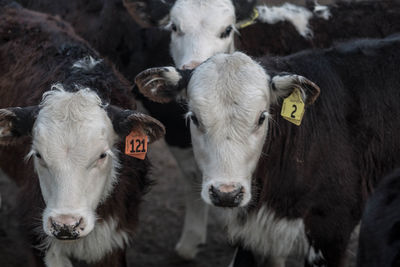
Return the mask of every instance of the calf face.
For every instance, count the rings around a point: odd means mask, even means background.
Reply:
[[[216,55],[202,64],[191,73],[191,78],[188,73],[171,68],[150,69],[139,74],[136,81],[140,89],[147,97],[160,102],[174,99],[178,93],[187,87],[187,97],[188,109],[187,118],[191,121],[190,125],[194,154],[203,176],[202,197],[206,202],[217,206],[232,207],[248,205],[251,199],[252,175],[259,160],[270,123],[268,119],[271,104],[276,103],[279,98],[289,95],[295,88],[299,89],[304,102],[308,105],[315,100],[319,93],[319,89],[315,84],[303,77],[292,74],[286,74],[271,76],[258,64],[243,53],[237,52],[231,55],[223,54]]]
[[[230,0],[212,1],[204,1],[192,0],[190,1],[178,0],[170,11],[170,21],[167,27],[171,32],[171,36],[170,51],[175,64],[178,68],[185,69],[192,69],[213,55],[220,52],[231,53],[234,49],[233,41],[234,36],[233,32],[234,26],[236,20],[234,6]]]
[[[256,2],[255,0],[188,0],[162,1],[154,0],[145,2],[136,0],[125,0],[124,3],[130,13],[138,23],[144,26],[155,25],[153,24],[164,25],[166,29],[171,31],[170,52],[176,66],[180,69],[192,69],[216,53],[232,53],[234,50],[234,38],[235,24],[238,20],[247,19],[251,14]]]
[[[28,156],[33,158],[35,171],[38,175],[42,195],[46,206],[43,212],[42,221],[42,226],[45,233],[62,240],[79,238],[87,235],[93,230],[96,220],[96,209],[110,194],[118,182],[119,156],[115,144],[132,130],[146,134],[152,142],[162,136],[164,129],[162,125],[153,118],[137,112],[127,110],[123,111],[113,106],[104,106],[98,95],[90,89],[80,89],[75,92],[66,92],[61,85],[55,85],[52,90],[44,94],[42,102],[37,108],[13,108],[0,110],[0,140],[11,142],[17,138],[32,133],[32,147]]]

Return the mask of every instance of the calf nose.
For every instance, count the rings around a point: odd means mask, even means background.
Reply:
[[[184,70],[190,70],[196,68],[199,64],[200,66],[201,62],[196,61],[192,61],[188,63],[183,65],[182,68]]]
[[[49,218],[50,226],[50,230],[53,235],[58,239],[63,240],[73,240],[79,238],[80,232],[84,230],[85,225],[82,217],[78,217],[70,215],[62,215],[55,217],[51,217]]]
[[[243,199],[244,190],[243,186],[235,185],[221,185],[217,187],[211,186],[209,190],[210,198],[212,202],[215,206],[226,207],[235,207],[239,206],[239,205]]]

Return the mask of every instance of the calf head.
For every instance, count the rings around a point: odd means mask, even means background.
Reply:
[[[255,5],[256,0],[184,0],[164,1],[156,0],[148,1],[126,0],[123,2],[136,21],[145,26],[156,25],[154,24],[164,25],[166,29],[171,30],[171,36],[170,51],[175,64],[179,69],[192,69],[210,57],[217,53],[232,53],[234,50],[234,33],[236,21],[249,17]]]
[[[269,126],[270,108],[271,104],[280,103],[280,99],[289,95],[295,88],[299,89],[306,105],[314,102],[319,93],[319,87],[304,77],[293,74],[284,74],[272,76],[258,64],[243,53],[237,52],[231,55],[219,54],[209,59],[190,73],[184,72],[171,67],[146,70],[137,76],[136,81],[141,91],[149,98],[159,102],[164,102],[174,99],[178,96],[185,95],[189,110],[186,117],[190,120],[191,135],[195,157],[203,176],[202,197],[206,202],[217,206],[232,207],[247,205],[251,199],[251,189],[252,175],[260,158]]]
[[[35,171],[38,175],[42,195],[46,206],[42,217],[43,229],[46,234],[63,240],[68,239],[75,239],[85,236],[91,232],[94,227],[96,219],[96,209],[110,194],[118,181],[119,153],[115,146],[118,142],[132,130],[146,134],[151,142],[159,138],[164,134],[164,128],[161,123],[149,116],[130,110],[122,110],[113,106],[104,106],[96,93],[89,89],[80,89],[75,92],[66,92],[61,85],[55,85],[52,90],[45,93],[41,105],[34,107],[0,109],[0,144],[12,144],[22,137],[28,135],[32,135],[32,147],[27,157],[33,157]]]

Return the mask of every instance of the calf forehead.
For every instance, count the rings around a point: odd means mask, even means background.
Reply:
[[[244,54],[237,52],[231,55],[225,54],[220,54],[213,57],[208,60],[196,69],[190,81],[188,88],[189,106],[192,111],[204,114],[205,120],[216,118],[220,116],[232,116],[239,119],[246,119],[254,113],[266,108],[269,102],[268,77],[263,68]]]
[[[224,27],[228,24],[233,23],[235,17],[234,12],[234,8],[230,0],[217,0],[219,1],[211,0],[178,0],[175,4],[171,11],[171,20],[187,30],[199,27],[200,26],[204,28],[207,27],[216,27],[214,26]]]
[[[96,93],[86,89],[73,93],[62,91],[52,91],[46,95],[41,105],[41,110],[39,113],[34,129],[34,144],[40,146],[46,146],[48,150],[73,150],[78,151],[84,155],[86,150],[91,147],[96,147],[100,144],[104,145],[110,137],[111,122],[103,108],[101,108],[101,102]]]

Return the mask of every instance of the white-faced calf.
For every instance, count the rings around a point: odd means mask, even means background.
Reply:
[[[400,5],[395,4],[391,1],[352,3],[344,2],[336,3],[328,8],[315,4],[311,5],[306,8],[286,4],[278,7],[256,6],[256,1],[223,0],[219,1],[201,0],[152,1],[126,0],[124,4],[136,20],[144,26],[157,25],[170,30],[170,53],[177,68],[182,69],[192,69],[208,58],[220,52],[231,53],[237,48],[253,56],[272,54],[284,55],[313,47],[328,47],[339,40],[360,37],[373,37],[380,38],[400,30]],[[207,208],[200,205],[197,196],[197,185],[201,176],[198,166],[193,161],[190,135],[182,115],[187,112],[181,105],[171,103],[163,106],[143,100],[144,105],[154,116],[162,121],[168,129],[166,139],[185,177],[184,182],[188,183],[184,228],[180,239],[176,247],[179,254],[186,258],[193,258],[197,252],[199,244],[204,243],[206,238]],[[365,27],[365,25],[380,25],[372,27]],[[158,54],[158,58],[167,58]],[[250,28],[244,26],[253,24]]]
[[[257,59],[258,63],[241,53],[215,55],[193,71],[182,71],[172,67],[156,68],[144,71],[136,79],[139,88],[149,98],[159,102],[171,101],[179,97],[186,97],[194,152],[203,177],[201,196],[208,204],[225,207],[228,230],[231,239],[253,253],[271,261],[276,266],[284,266],[285,259],[291,255],[301,256],[311,265],[343,266],[346,247],[351,233],[359,221],[367,197],[382,175],[400,164],[400,148],[398,111],[400,78],[398,72],[400,36],[384,39],[362,40],[340,45],[331,49],[303,52],[285,57],[266,57]]]
[[[128,245],[137,225],[140,202],[150,183],[147,174],[149,167],[148,161],[131,157],[125,154],[125,145],[128,152],[142,158],[147,142],[153,142],[164,135],[164,126],[151,117],[133,110],[134,105],[129,96],[129,83],[81,39],[75,35],[71,27],[57,17],[29,11],[14,5],[14,7],[0,6],[0,34],[3,39],[0,45],[0,63],[3,67],[0,76],[0,168],[21,186],[20,203],[18,208],[22,215],[22,225],[33,246],[38,266],[71,266],[71,258],[98,266],[125,266],[125,250]],[[131,133],[136,136],[125,143],[125,137]],[[24,162],[25,155],[29,163]]]

